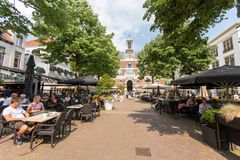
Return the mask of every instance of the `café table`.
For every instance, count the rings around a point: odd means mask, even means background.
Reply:
[[[84,106],[83,105],[80,104],[76,105],[68,106],[67,109],[80,109]]]
[[[50,120],[55,118],[59,116],[60,114],[60,112],[49,112],[47,113],[43,113],[29,117],[22,119],[22,121],[27,122],[42,123],[43,123]]]
[[[83,106],[84,105],[79,104],[77,105],[68,106],[67,109],[75,109],[76,111],[76,118],[79,119],[80,119],[80,118],[79,114],[81,109]]]

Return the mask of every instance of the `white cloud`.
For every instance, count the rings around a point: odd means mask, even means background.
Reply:
[[[14,4],[17,9],[25,16],[29,19],[31,20],[32,19],[32,15],[33,9],[29,7],[26,7],[23,3],[18,0],[7,0],[11,3]]]
[[[114,33],[114,36],[113,41],[115,45],[118,49],[122,51],[126,49],[126,44],[125,40],[127,39],[129,35],[131,36],[136,35],[139,37],[144,38],[143,34],[147,36],[146,29],[144,30],[144,34],[142,28],[147,26],[149,27],[152,22],[143,21],[143,16],[146,10],[142,8],[143,4],[144,4],[145,0],[91,0],[87,0],[92,7],[95,13],[99,14],[99,19],[102,24],[107,27],[107,32],[110,33]],[[32,19],[32,13],[33,9],[29,7],[26,8],[26,7],[23,3],[18,0],[15,0],[15,5],[18,10],[29,19]],[[143,48],[135,41],[136,43],[134,44],[135,48]],[[14,3],[14,0],[8,0],[9,2]]]
[[[114,0],[116,1],[110,0],[88,0],[89,3],[92,7],[95,12],[99,15],[99,19],[103,25],[107,27],[108,34],[113,32],[115,35],[113,39],[114,44],[116,45],[119,50],[125,50],[126,48],[125,41],[127,37],[128,39],[128,34],[137,34],[140,32],[141,28],[147,25],[149,25],[149,22],[145,21],[142,19],[145,12],[145,9],[142,8],[143,4],[144,4],[145,0]]]

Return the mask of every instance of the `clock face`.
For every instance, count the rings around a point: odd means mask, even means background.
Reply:
[[[129,49],[133,48],[131,47],[132,45],[131,41],[128,41],[128,49]]]

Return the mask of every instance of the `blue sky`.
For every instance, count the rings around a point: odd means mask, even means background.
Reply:
[[[92,7],[95,13],[99,14],[99,19],[102,24],[107,28],[107,33],[114,33],[113,41],[115,45],[120,51],[124,51],[126,48],[126,40],[130,35],[134,42],[134,46],[135,50],[140,51],[144,46],[148,42],[156,36],[159,32],[150,32],[150,27],[153,22],[152,21],[148,22],[143,20],[142,18],[146,10],[142,8],[142,7],[145,0],[103,0],[87,0]],[[237,16],[235,8],[227,12],[226,19],[220,23],[215,25],[214,27],[210,27],[209,32],[205,35],[209,37],[209,41],[229,27],[240,20]],[[31,18],[31,14],[32,10],[31,8],[26,8],[20,1],[16,0],[16,6],[23,14],[29,18]],[[27,39],[32,39],[35,38],[31,36]],[[10,2],[14,3],[14,0],[9,0]]]
[[[237,17],[237,12],[236,8],[229,10],[226,15],[225,18],[227,19],[225,19],[221,22],[212,27],[210,27],[208,33],[205,35],[209,37],[209,41],[210,40],[214,38],[222,32],[228,28],[232,25],[236,23],[236,22],[240,22],[240,18]]]

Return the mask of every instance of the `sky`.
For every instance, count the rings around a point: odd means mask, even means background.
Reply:
[[[115,0],[113,3],[113,0],[87,0],[92,7],[95,13],[99,15],[99,19],[103,26],[107,28],[107,33],[114,33],[113,41],[118,50],[123,51],[126,49],[126,41],[130,36],[134,43],[134,50],[139,51],[143,48],[145,44],[155,37],[159,33],[158,31],[154,32],[150,32],[150,27],[153,21],[149,21],[143,20],[143,16],[146,11],[142,7],[145,0]],[[236,9],[232,9],[228,11],[225,17],[226,19],[212,27],[209,28],[209,32],[205,35],[211,40],[226,29],[235,23],[240,21],[240,20],[236,15]],[[31,15],[32,9],[30,8],[26,9],[24,5],[17,0],[15,2],[16,7],[26,16],[31,19]],[[28,40],[29,39],[33,39],[35,37],[29,36]],[[12,2],[15,0],[10,0],[8,1]]]

